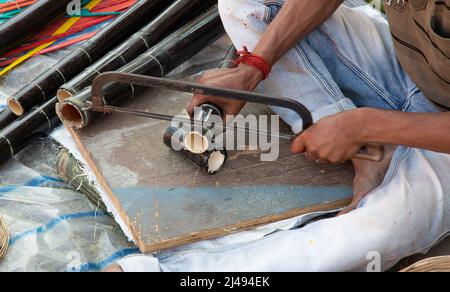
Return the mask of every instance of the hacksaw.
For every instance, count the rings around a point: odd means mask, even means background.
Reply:
[[[107,72],[100,75],[93,81],[92,88],[92,99],[85,109],[89,111],[101,113],[116,113],[159,120],[193,123],[199,122],[188,118],[184,119],[179,117],[168,115],[106,105],[103,96],[103,90],[108,84],[115,83],[119,83],[130,84],[158,89],[171,90],[186,93],[198,94],[248,102],[253,103],[290,109],[297,113],[303,122],[303,132],[313,125],[313,120],[311,112],[302,104],[295,100],[283,97],[275,97],[256,93],[216,87],[189,82],[166,79],[141,75],[117,72]],[[384,147],[377,144],[371,143],[361,148],[353,158],[367,161],[380,162],[384,159],[385,153]],[[242,131],[249,132],[257,131],[257,133],[288,140],[296,139],[297,135],[289,135],[277,133],[264,132],[260,130],[245,128],[237,128]]]

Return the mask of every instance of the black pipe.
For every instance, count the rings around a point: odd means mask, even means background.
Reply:
[[[218,1],[214,0],[177,0],[159,16],[121,45],[103,57],[93,65],[84,70],[81,74],[65,84],[61,86],[58,92],[58,97],[60,102],[72,96],[78,92],[91,85],[95,77],[104,72],[112,71],[124,66],[143,53],[155,45],[165,37],[199,15],[207,9],[213,6]]]
[[[5,109],[0,113],[0,131],[6,127],[18,118],[9,108]]]
[[[19,14],[0,26],[0,56],[2,56],[6,53],[15,48],[38,33],[46,26],[61,16],[66,12],[67,6],[72,0],[40,0],[27,8]]]
[[[39,77],[29,83],[8,99],[8,104],[11,110],[17,115],[22,115],[35,106],[50,99],[59,87],[74,77],[103,56],[108,52],[131,36],[134,33],[155,17],[165,8],[174,1],[164,0],[141,0],[103,29],[92,38],[75,49],[69,54]]]
[[[55,105],[57,101],[56,96],[41,106],[37,107],[28,114],[16,120],[0,132],[0,164],[5,162],[8,160],[24,148],[33,140],[46,134],[60,123],[55,111]]]
[[[160,43],[137,58],[132,62],[125,66],[119,69],[120,72],[140,74],[155,76],[163,76],[194,56],[203,49],[223,35],[224,31],[216,5],[206,13],[183,27],[172,34]],[[91,88],[89,87],[77,94],[77,95],[64,101],[59,108],[58,114],[66,124],[75,128],[81,128],[85,127],[99,116],[100,113],[90,112],[86,107],[91,98]],[[130,84],[120,84],[114,83],[104,88],[104,100],[110,105],[117,104],[124,100],[128,100],[134,96],[136,88]]]

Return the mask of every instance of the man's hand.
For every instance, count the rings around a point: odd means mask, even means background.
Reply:
[[[364,112],[364,108],[340,113],[323,119],[300,135],[293,143],[291,149],[293,153],[306,153],[307,160],[314,161],[319,160],[329,162],[334,164],[344,162],[349,160],[367,143],[364,138],[365,121]]]
[[[200,78],[199,83],[206,85],[220,87],[230,89],[240,90],[252,92],[262,80],[262,74],[256,69],[241,63],[240,67],[229,69],[218,69],[205,72],[201,79]],[[192,114],[194,110],[194,108],[209,102],[220,106],[224,111],[224,115],[237,115],[245,105],[245,102],[217,97],[213,97],[201,95],[195,95],[187,108],[187,113]]]

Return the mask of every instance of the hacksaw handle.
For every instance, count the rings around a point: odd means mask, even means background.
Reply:
[[[369,143],[360,150],[353,158],[356,159],[369,161],[376,162],[380,162],[384,159],[385,155],[385,150],[384,146],[378,144],[370,143]]]

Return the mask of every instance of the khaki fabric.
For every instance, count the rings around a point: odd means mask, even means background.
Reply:
[[[385,6],[391,28],[392,34],[400,62],[405,70],[412,78],[419,88],[423,91],[426,96],[434,102],[447,108],[450,108],[450,0],[386,0]]]

